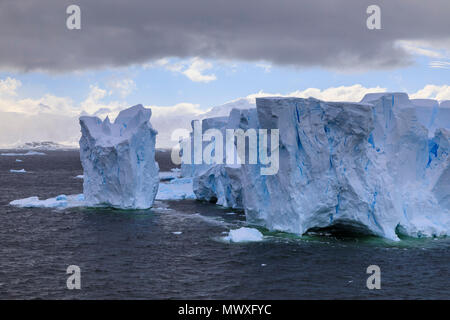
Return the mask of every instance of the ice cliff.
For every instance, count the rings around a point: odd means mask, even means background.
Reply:
[[[190,165],[182,164],[182,174],[185,176],[192,176],[194,192],[197,199],[216,203],[222,206],[234,208],[243,208],[242,197],[242,188],[241,181],[242,169],[241,164],[226,164],[226,147],[223,143],[223,155],[222,164],[207,164],[203,163],[199,164],[195,164],[192,156]],[[245,110],[237,109],[233,109],[230,113],[229,117],[216,117],[205,119],[201,122],[193,123],[192,127],[199,125],[203,135],[210,129],[219,130],[224,138],[226,135],[226,129],[240,129],[244,130],[257,127],[256,116],[256,109]],[[202,142],[203,156],[208,152],[214,154],[217,146],[208,150],[207,146],[211,144],[211,140]],[[192,141],[191,148],[194,148]],[[235,146],[233,151],[236,152]]]
[[[84,173],[84,181],[83,185],[85,201],[92,205],[105,205],[125,209],[145,209],[151,207],[158,191],[159,175],[159,168],[155,160],[155,140],[157,132],[153,129],[149,121],[151,116],[151,110],[145,108],[141,105],[136,105],[119,113],[115,121],[111,123],[108,117],[102,122],[99,118],[86,116],[80,117],[80,121],[82,136],[80,140],[80,155]]]
[[[261,164],[225,165],[201,165],[198,170],[193,170],[194,191],[198,199],[215,200],[223,206],[244,208],[248,222],[272,229],[302,234],[310,230],[326,228],[344,228],[397,240],[399,233],[415,237],[450,235],[450,229],[450,119],[448,102],[440,103],[430,100],[410,100],[407,94],[399,93],[367,94],[360,103],[327,102],[314,99],[290,98],[258,98],[256,109],[231,111],[228,121],[221,119],[218,128],[250,128],[279,129],[279,172],[274,175],[260,175]]]

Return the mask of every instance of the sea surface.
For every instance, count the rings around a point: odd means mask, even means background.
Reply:
[[[140,211],[77,208],[64,210],[32,208],[16,208],[8,205],[10,201],[37,195],[42,199],[63,195],[82,193],[82,180],[73,178],[82,174],[78,151],[44,151],[46,156],[0,156],[0,299],[450,299],[450,239],[405,239],[396,243],[373,237],[336,237],[332,235],[310,235],[302,237],[259,229],[265,236],[264,241],[252,243],[228,243],[223,239],[228,231],[246,225],[244,213],[193,200],[173,201],[157,201],[153,209]],[[81,267],[81,290],[69,290],[66,285],[67,277],[66,271],[69,264]],[[367,275],[366,270],[369,265],[378,265],[381,270],[381,290],[369,290],[366,286]],[[156,157],[163,171],[171,169],[168,153],[159,152]],[[25,169],[28,173],[10,173],[10,169]]]

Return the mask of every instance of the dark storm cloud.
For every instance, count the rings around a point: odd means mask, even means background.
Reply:
[[[133,0],[0,0],[0,69],[65,71],[114,66],[123,66],[168,56],[186,57],[197,56],[208,58],[234,59],[251,61],[264,60],[283,65],[310,66],[320,66],[332,68],[387,68],[401,66],[411,62],[407,52],[395,45],[397,40],[425,40],[434,42],[447,41],[450,37],[450,0],[444,0],[295,0],[149,0],[145,1]],[[82,29],[76,31],[66,30],[66,7],[70,4],[79,4],[82,14]],[[372,31],[366,28],[366,7],[372,4],[378,4],[382,10],[382,30]]]

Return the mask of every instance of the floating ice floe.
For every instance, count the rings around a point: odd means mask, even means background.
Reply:
[[[1,153],[0,155],[3,156],[41,156],[46,155],[45,153],[34,151],[29,151],[25,153]]]
[[[232,230],[230,230],[228,234],[224,239],[224,240],[232,242],[249,242],[262,241],[263,237],[262,233],[258,230],[253,228],[243,227],[238,229]]]
[[[84,179],[84,175],[78,175],[73,178],[75,179]]]
[[[9,205],[13,206],[27,208],[64,208],[81,207],[86,205],[83,194],[79,194],[77,195],[70,195],[68,196],[64,195],[60,195],[56,197],[47,199],[45,200],[41,200],[36,196],[18,200],[11,201]]]
[[[28,172],[24,169],[16,170],[15,169],[11,169],[10,172],[13,173],[25,173]]]
[[[78,194],[74,195],[60,195],[56,197],[42,200],[35,196],[23,199],[15,200],[10,202],[10,205],[19,207],[34,208],[62,208],[85,207],[105,207],[105,204],[93,204],[85,200],[84,194]],[[192,179],[175,179],[174,183],[160,183],[160,185],[157,200],[172,200],[195,199],[192,189]],[[156,210],[172,210],[168,208],[156,208]]]
[[[23,160],[17,159],[16,158],[15,162],[23,162]]]

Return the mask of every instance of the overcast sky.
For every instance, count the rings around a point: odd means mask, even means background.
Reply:
[[[19,0],[1,0],[0,5],[0,112],[9,124],[0,128],[0,145],[44,139],[72,142],[78,140],[78,125],[67,126],[68,134],[58,134],[59,126],[50,124],[63,118],[71,124],[82,111],[103,116],[137,103],[156,107],[153,121],[156,127],[167,128],[172,121],[168,115],[176,113],[188,122],[189,118],[231,100],[256,94],[311,95],[326,99],[355,100],[364,93],[375,91],[407,91],[412,97],[450,99],[449,77],[450,69],[450,0],[304,0],[242,0],[238,1],[208,0]],[[66,9],[72,3],[81,7],[81,30],[67,30],[66,25]],[[381,7],[381,30],[370,30],[366,27],[367,7],[373,3]],[[30,127],[29,123],[37,116],[47,129]]]

